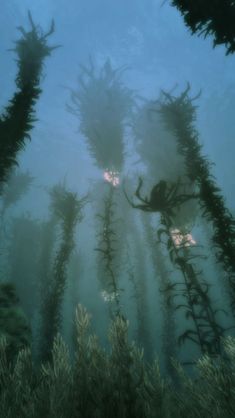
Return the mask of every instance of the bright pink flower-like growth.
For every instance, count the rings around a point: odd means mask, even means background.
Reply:
[[[171,231],[171,236],[173,240],[176,247],[189,247],[195,245],[196,245],[196,241],[193,238],[191,234],[187,233],[188,234],[184,234],[178,229],[174,229],[172,230]]]
[[[120,184],[120,180],[118,176],[118,172],[113,171],[109,170],[106,170],[103,175],[104,180],[110,183],[115,187],[119,185]]]

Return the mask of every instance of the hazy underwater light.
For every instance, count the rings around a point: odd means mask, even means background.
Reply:
[[[0,418],[235,418],[235,95],[235,0],[10,0],[1,3],[0,24],[1,89],[0,100]]]

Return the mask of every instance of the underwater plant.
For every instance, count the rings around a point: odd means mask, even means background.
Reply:
[[[159,290],[161,295],[162,325],[162,331],[161,335],[162,341],[162,351],[164,358],[164,367],[167,374],[174,381],[176,378],[176,371],[172,363],[172,358],[177,359],[178,352],[176,330],[177,332],[177,325],[175,316],[176,304],[174,298],[175,298],[173,282],[170,276],[169,268],[165,260],[160,243],[158,242],[154,228],[151,224],[151,219],[144,214],[143,213],[142,220],[146,241],[151,252],[151,256],[153,264],[154,272],[157,281],[159,281]]]
[[[199,142],[199,136],[195,126],[196,112],[196,108],[193,103],[193,99],[189,97],[190,85],[179,97],[175,97],[167,93],[163,93],[162,99],[160,101],[160,112],[165,123],[166,129],[174,133],[178,146],[178,152],[184,157],[188,178],[196,184],[199,191],[199,201],[202,211],[202,216],[213,225],[213,229],[212,244],[215,250],[217,260],[223,267],[226,273],[230,291],[228,295],[230,299],[233,315],[235,312],[235,220],[228,208],[227,208],[221,191],[217,184],[215,179],[210,170],[211,164],[207,157],[202,155],[202,146]]]
[[[177,145],[174,134],[166,129],[160,115],[157,111],[158,102],[146,100],[138,106],[133,116],[132,131],[134,136],[135,146],[141,160],[145,165],[145,179],[155,179],[156,183],[151,192],[149,197],[142,197],[141,189],[143,188],[142,179],[139,179],[139,183],[135,194],[138,199],[138,203],[134,204],[128,197],[127,193],[124,191],[127,199],[131,205],[144,211],[150,213],[155,211],[164,212],[164,216],[168,216],[169,211],[172,228],[179,229],[185,234],[189,233],[197,217],[198,213],[197,194],[196,195],[195,185],[187,180],[184,162],[184,158],[177,153]],[[170,268],[166,262],[161,245],[157,240],[156,232],[151,223],[151,216],[146,216],[143,211],[142,222],[155,277],[160,294],[161,308],[163,314],[162,321],[162,343],[165,369],[174,381],[175,379],[175,370],[171,362],[171,358],[176,358],[178,354],[176,331],[176,306],[175,299],[174,282],[169,272]],[[175,184],[175,179],[179,180]]]
[[[41,323],[40,332],[41,346],[39,350],[42,359],[49,359],[54,338],[57,334],[61,325],[61,312],[67,277],[67,266],[72,252],[75,246],[74,237],[75,229],[77,222],[81,222],[82,218],[82,209],[87,198],[78,199],[76,193],[66,190],[65,186],[59,184],[52,189],[50,193],[51,197],[51,210],[54,216],[59,220],[61,231],[59,244],[53,258],[51,272],[49,276],[49,281],[46,285],[43,298],[40,309]]]
[[[216,321],[216,315],[219,309],[213,309],[209,292],[209,286],[206,281],[200,278],[201,272],[197,271],[194,266],[192,261],[200,255],[196,254],[190,254],[190,247],[184,239],[179,242],[175,240],[173,224],[171,220],[174,215],[174,207],[183,203],[188,199],[195,198],[195,195],[175,195],[178,185],[177,183],[168,185],[166,183],[166,189],[169,193],[163,194],[164,200],[158,200],[162,195],[159,191],[161,187],[159,183],[153,187],[149,198],[141,196],[141,189],[144,181],[140,178],[135,194],[141,204],[136,204],[130,200],[126,193],[126,197],[133,208],[137,208],[149,212],[159,212],[161,216],[161,223],[162,227],[158,231],[158,237],[161,241],[162,235],[166,235],[167,239],[166,244],[171,261],[182,274],[183,282],[177,282],[170,285],[172,289],[179,288],[178,293],[185,299],[181,304],[181,301],[177,304],[176,309],[185,309],[186,319],[191,319],[194,325],[194,329],[189,328],[179,336],[178,340],[180,344],[188,340],[193,342],[198,345],[202,354],[207,354],[213,356],[221,355],[221,338],[226,330]]]
[[[2,416],[10,418],[26,418],[56,417],[65,418],[88,418],[92,417],[103,418],[202,418],[233,418],[235,411],[235,340],[231,336],[223,341],[223,347],[226,354],[226,360],[221,359],[216,361],[207,356],[202,356],[195,366],[195,375],[192,379],[187,375],[180,365],[175,362],[175,367],[179,382],[177,387],[173,386],[166,380],[162,378],[159,365],[157,359],[150,364],[145,363],[142,352],[135,343],[128,343],[128,322],[118,316],[112,322],[109,333],[110,350],[106,351],[101,347],[96,335],[90,333],[90,315],[80,304],[76,311],[76,345],[75,362],[71,361],[68,348],[60,335],[54,339],[51,358],[48,362],[36,366],[32,360],[31,351],[27,348],[21,349],[13,365],[6,360],[7,347],[5,338],[0,338],[0,399]]]
[[[80,131],[83,134],[88,145],[89,151],[94,160],[96,165],[103,170],[103,175],[104,185],[102,193],[103,199],[103,210],[96,215],[100,222],[100,230],[97,235],[98,239],[98,245],[95,250],[99,252],[98,261],[98,273],[102,287],[101,295],[104,301],[109,303],[110,313],[113,316],[112,307],[114,303],[116,314],[120,312],[120,290],[117,283],[118,267],[116,260],[119,256],[118,245],[117,243],[119,236],[115,227],[116,221],[116,209],[117,191],[120,180],[120,174],[123,167],[125,154],[124,149],[124,136],[125,126],[127,119],[130,114],[133,101],[132,93],[129,89],[125,87],[120,78],[122,74],[123,70],[117,69],[113,69],[109,59],[104,64],[99,73],[95,69],[91,61],[89,67],[81,66],[81,72],[78,79],[79,83],[79,87],[77,91],[71,90],[71,104],[67,109],[80,119]]]
[[[78,79],[79,85],[78,90],[71,90],[71,105],[68,106],[68,110],[80,119],[80,131],[84,136],[88,145],[90,154],[94,157],[96,164],[103,170],[120,172],[124,162],[124,145],[123,138],[125,123],[127,118],[130,113],[132,104],[132,93],[128,88],[124,86],[120,78],[122,74],[123,70],[117,69],[113,69],[109,60],[107,60],[98,74],[96,72],[92,61],[89,67],[81,66],[81,73]]]
[[[94,249],[99,253],[98,260],[98,271],[102,288],[102,294],[104,301],[109,303],[110,314],[111,316],[120,314],[120,290],[118,284],[118,276],[117,259],[118,255],[117,246],[117,234],[115,224],[119,221],[115,217],[115,208],[116,204],[114,200],[114,194],[116,191],[115,187],[109,182],[106,186],[107,195],[104,194],[103,202],[104,206],[101,213],[96,214],[100,224],[99,231],[97,234],[98,242],[98,246]],[[112,306],[115,306],[114,311],[113,310]]]
[[[171,4],[177,8],[181,13],[184,19],[186,26],[190,28],[193,34],[203,35],[205,39],[209,35],[213,35],[213,46],[224,44],[225,46],[227,55],[235,52],[235,32],[234,28],[235,12],[235,5],[233,0],[179,0],[171,0]]]
[[[17,163],[17,154],[24,147],[26,139],[30,139],[30,132],[36,119],[34,108],[41,92],[40,83],[44,59],[58,46],[52,47],[47,45],[47,39],[54,31],[54,21],[52,23],[49,31],[43,34],[41,28],[36,26],[33,20],[30,12],[28,12],[28,16],[31,27],[31,30],[27,32],[22,26],[18,28],[22,36],[20,39],[15,42],[15,47],[13,50],[17,56],[17,63],[18,71],[15,81],[17,90],[13,97],[0,117],[0,135],[1,139],[0,148],[0,186],[5,182],[10,171]]]

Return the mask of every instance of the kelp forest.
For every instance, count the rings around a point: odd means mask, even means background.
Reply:
[[[141,2],[131,6],[120,5],[123,16],[113,4],[89,5],[64,5],[64,13],[71,16],[71,28],[81,12],[75,39],[63,37],[63,32],[69,33],[68,23],[60,10],[57,23],[56,7],[51,2],[46,20],[47,3],[39,10],[15,0],[4,6],[7,16],[14,16],[16,38],[9,37],[2,48],[11,71],[3,63],[0,130],[0,418],[235,418],[235,227],[233,158],[225,159],[226,135],[232,136],[227,154],[234,155],[233,108],[234,89],[223,95],[221,82],[213,96],[212,81],[208,80],[198,89],[191,69],[191,78],[172,73],[164,61],[164,39],[173,42],[173,19],[185,32],[185,67],[193,48],[206,48],[226,65],[233,57],[235,37],[232,21],[235,17],[234,2],[185,1]],[[154,13],[169,13],[171,24],[163,24],[161,49],[150,44]],[[96,41],[97,23],[108,6],[114,13]],[[163,71],[151,71],[143,59],[149,47]],[[111,38],[121,23],[128,26],[127,38]],[[222,174],[216,168],[218,163],[230,177],[225,188]],[[221,158],[211,151],[208,136],[221,153]],[[113,54],[102,48],[102,40],[113,45]],[[70,48],[74,61],[72,65],[66,51]],[[141,12],[146,26],[141,33]],[[166,82],[167,67],[172,78]],[[78,51],[83,42],[86,53]],[[81,24],[91,19],[90,26]],[[213,120],[210,112],[217,110]],[[207,83],[212,96],[207,95]],[[122,55],[118,56],[119,41]],[[201,69],[208,63],[200,62]],[[197,34],[206,37],[198,40]]]

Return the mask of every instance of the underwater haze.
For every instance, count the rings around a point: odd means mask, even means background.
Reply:
[[[234,56],[235,34],[227,39],[223,32],[235,18],[235,6],[231,0],[225,4],[212,0],[212,7],[195,0],[195,9],[181,0],[40,0],[3,0],[0,17],[1,34],[0,169],[0,417],[164,418],[235,417],[235,196],[235,142],[234,107],[235,103]]]

